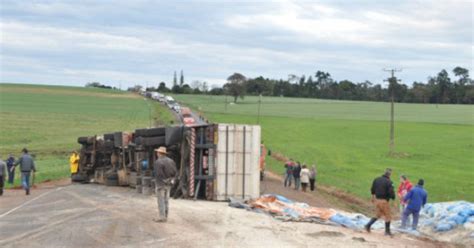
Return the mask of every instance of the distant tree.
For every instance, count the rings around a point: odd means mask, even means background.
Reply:
[[[176,71],[174,71],[173,84],[173,89],[174,87],[175,86],[177,85],[177,76]]]
[[[184,83],[184,77],[183,70],[181,70],[180,77],[180,86],[183,87]]]
[[[449,92],[451,85],[451,81],[448,74],[446,70],[443,69],[442,71],[438,73],[437,77],[435,78],[437,89],[437,95],[438,103],[448,103],[449,101]]]
[[[128,91],[135,92],[139,92],[141,91],[143,87],[140,85],[136,85],[132,87],[130,87],[129,86]]]
[[[191,84],[191,88],[196,89],[198,89],[200,92],[200,88],[201,88],[203,83],[202,82],[198,80],[194,80]]]
[[[469,77],[469,70],[458,66],[458,67],[454,68],[453,71],[454,75],[459,78],[454,83],[453,90],[451,96],[455,99],[454,103],[468,103],[471,101],[466,101],[466,94],[470,93],[468,89],[472,87],[472,81]]]
[[[194,90],[187,84],[183,84],[183,86],[181,88],[181,93],[184,94],[193,94]]]
[[[166,87],[166,83],[164,82],[160,82],[159,86],[157,90],[159,91],[157,92],[166,93],[170,92],[170,89]]]
[[[203,93],[207,93],[209,91],[209,87],[207,82],[205,81],[202,83],[201,90]]]
[[[90,83],[86,83],[85,87],[93,87],[97,88],[110,89],[117,89],[114,87],[105,85],[98,82],[88,82]]]
[[[316,82],[316,89],[320,92],[315,92],[315,96],[317,97],[324,98],[330,98],[330,92],[332,92],[328,89],[330,88],[333,81],[331,77],[330,73],[321,71],[318,70],[315,74]]]
[[[227,78],[228,83],[224,85],[224,89],[232,96],[234,97],[234,103],[236,103],[239,96],[242,100],[243,99],[245,95],[245,87],[246,77],[243,75],[239,73],[235,73],[233,74]]]
[[[465,80],[469,78],[469,70],[458,66],[453,69],[453,72],[455,76],[460,77],[460,79],[464,79]]]
[[[171,92],[175,94],[181,94],[182,92],[182,90],[180,86],[179,85],[175,85],[171,88]]]
[[[212,95],[224,95],[224,89],[220,87],[214,87],[208,92]]]

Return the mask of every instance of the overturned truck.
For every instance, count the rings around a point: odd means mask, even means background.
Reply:
[[[113,186],[128,186],[136,189],[137,193],[150,194],[154,193],[154,175],[153,164],[157,157],[154,150],[161,146],[165,146],[168,152],[168,156],[176,162],[178,173],[170,194],[175,198],[189,198],[213,200],[227,200],[230,196],[245,199],[258,197],[260,193],[260,126],[224,124],[207,124],[191,126],[171,126],[146,129],[137,129],[133,132],[118,132],[78,138],[78,142],[82,145],[80,152],[79,169],[77,174],[71,179],[76,182],[91,182]]]

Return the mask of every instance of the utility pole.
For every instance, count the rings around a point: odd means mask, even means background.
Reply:
[[[385,69],[383,70],[391,73],[391,77],[383,81],[388,81],[389,83],[389,88],[391,105],[390,110],[391,108],[390,115],[390,136],[389,151],[389,155],[393,155],[394,153],[394,102],[394,88],[399,80],[397,80],[395,76],[395,72],[401,72],[401,69]]]

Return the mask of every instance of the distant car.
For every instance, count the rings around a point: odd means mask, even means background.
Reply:
[[[178,113],[179,113],[181,108],[180,107],[178,104],[173,104],[175,105],[172,105],[171,109]]]

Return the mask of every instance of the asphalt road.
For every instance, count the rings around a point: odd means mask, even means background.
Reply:
[[[97,185],[77,185],[72,185],[34,191],[31,196],[23,196],[23,190],[11,190],[4,197],[0,198],[0,247],[107,247],[145,245],[152,246],[160,242],[160,226],[150,220],[157,213],[150,203],[151,197],[136,194],[128,188],[108,187]]]

